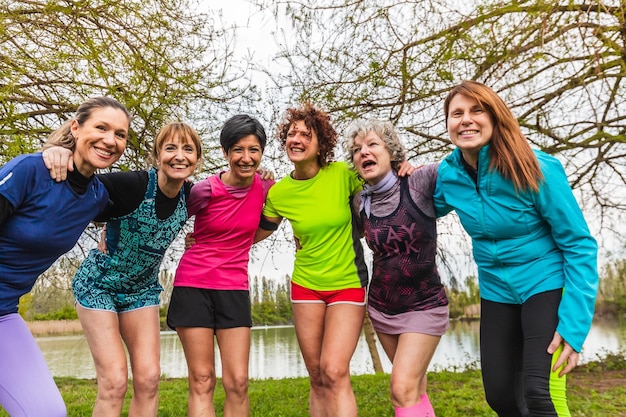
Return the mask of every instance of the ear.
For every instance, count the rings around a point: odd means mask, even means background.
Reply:
[[[77,132],[80,126],[77,120],[75,119],[73,119],[70,125],[70,130],[72,134],[76,139],[78,137]]]

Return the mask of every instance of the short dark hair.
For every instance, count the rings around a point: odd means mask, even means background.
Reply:
[[[254,135],[258,138],[262,151],[265,149],[267,138],[265,130],[261,123],[257,119],[245,114],[239,114],[232,117],[225,122],[220,133],[220,144],[227,154],[231,147],[237,143],[240,139],[249,135]]]

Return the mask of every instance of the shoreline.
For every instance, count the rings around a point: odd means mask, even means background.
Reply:
[[[25,321],[28,327],[34,337],[75,335],[83,333],[82,327],[78,319],[73,319],[71,320],[49,320]],[[605,312],[597,311],[593,320],[616,319],[620,320],[620,317],[626,319],[626,314],[608,314]],[[474,316],[470,317],[465,316],[453,319],[454,320],[463,322],[476,321],[481,318]],[[260,325],[252,327],[253,329],[284,326],[286,325]],[[161,329],[165,331],[170,329]]]
[[[28,327],[34,337],[53,336],[75,335],[83,333],[82,327],[78,318],[73,320],[52,320],[30,321],[25,321]]]

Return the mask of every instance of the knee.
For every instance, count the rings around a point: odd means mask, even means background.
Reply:
[[[404,378],[400,378],[392,376],[390,383],[390,390],[392,403],[396,406],[402,407],[406,407],[419,401],[419,397],[417,381],[411,381]]]
[[[329,363],[324,365],[321,369],[321,377],[324,385],[330,387],[334,387],[340,385],[349,379],[349,366],[342,366],[341,364],[333,363]]]
[[[98,378],[98,397],[102,399],[109,400],[123,400],[127,391],[128,381],[126,374],[117,374],[119,375]]]
[[[34,402],[29,405],[31,406],[25,406],[21,409],[25,412],[24,417],[67,417],[67,410],[64,401],[59,394],[59,398],[54,400],[49,398],[44,402]],[[18,415],[23,415],[18,412]]]
[[[234,395],[240,397],[246,397],[248,394],[248,378],[247,374],[243,374],[239,375],[236,375],[227,379],[223,379],[222,381],[226,395]]]
[[[525,392],[524,392],[526,404],[529,411],[538,412],[543,412],[554,413],[555,409],[553,401],[548,388],[544,389],[535,385],[525,386]]]
[[[519,407],[513,401],[513,403],[502,400],[504,399],[491,398],[487,397],[487,402],[490,408],[495,411],[497,415],[508,416],[521,416]]]
[[[485,394],[488,405],[499,415],[513,415],[511,416],[519,415],[511,411],[512,410],[519,412],[516,398],[513,387],[498,386],[496,387],[490,387],[488,390],[485,386]]]
[[[46,404],[46,411],[42,413],[36,415],[37,417],[41,416],[54,417],[67,417],[67,410],[65,405],[62,400],[54,404]]]
[[[133,386],[135,394],[141,394],[153,396],[158,392],[158,390],[160,379],[160,369],[158,366],[147,372],[142,372],[136,375],[133,375]]]
[[[307,370],[309,375],[311,389],[316,390],[320,389],[323,387],[323,383],[321,370],[318,363],[318,366],[307,366]]]
[[[191,390],[197,393],[206,393],[213,392],[215,388],[216,384],[216,377],[214,369],[209,370],[197,370],[189,373],[189,380],[190,390]]]

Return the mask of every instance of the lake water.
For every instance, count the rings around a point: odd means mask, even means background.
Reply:
[[[284,378],[308,376],[301,356],[292,325],[279,327],[253,328],[251,334],[250,377],[254,379]],[[96,378],[90,351],[83,335],[44,337],[36,338],[54,376],[68,376],[80,378]],[[443,336],[430,366],[430,371],[445,370],[463,370],[469,365],[477,365],[479,358],[478,321],[466,322],[453,321],[447,334]],[[597,320],[593,325],[584,347],[582,355],[582,362],[587,362],[604,356],[608,353],[618,353],[626,343],[626,322],[619,323],[615,320]],[[187,369],[182,346],[175,332],[167,331],[161,333],[161,366],[163,377],[187,377]],[[354,375],[373,373],[372,361],[364,337],[362,335],[351,363],[351,371]],[[385,372],[390,372],[392,366],[379,346],[380,355]],[[216,374],[221,377],[221,367],[217,355]]]

